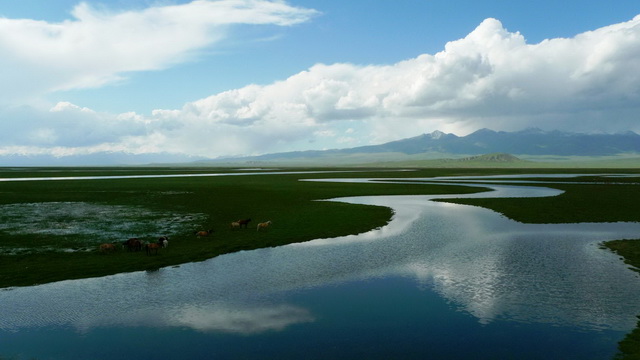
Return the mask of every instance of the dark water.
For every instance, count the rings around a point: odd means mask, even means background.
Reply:
[[[640,314],[640,280],[615,255],[597,246],[603,240],[637,237],[640,232],[640,223],[534,225],[517,223],[483,208],[432,202],[425,195],[342,199],[351,202],[382,204],[393,207],[397,213],[389,226],[365,234],[225,255],[208,261],[155,271],[121,274],[102,278],[78,280],[0,291],[0,358],[81,359],[314,358],[553,359],[609,359],[616,353],[616,343],[635,326],[635,315]],[[474,196],[552,196],[556,190],[501,186],[494,192]]]

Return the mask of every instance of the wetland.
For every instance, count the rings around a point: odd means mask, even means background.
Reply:
[[[348,170],[344,172],[215,176],[2,182],[2,270],[0,355],[9,358],[104,358],[174,356],[235,358],[302,357],[437,358],[612,358],[617,352],[617,343],[634,328],[640,307],[632,301],[640,296],[640,278],[613,252],[602,248],[604,241],[639,238],[640,220],[637,205],[637,177],[616,178],[594,174],[553,177],[527,175],[518,185],[496,183],[495,177],[473,185],[436,177],[496,175],[497,170],[425,170],[398,172]],[[156,256],[124,251],[106,255],[97,253],[99,243],[135,236],[152,238],[168,234],[171,244]],[[229,222],[246,217],[274,222],[268,231],[228,229]],[[214,228],[211,238],[195,238],[193,231]],[[381,179],[377,181],[346,182],[346,178]],[[527,172],[500,170],[499,176]],[[154,339],[165,346],[149,345],[145,340]]]

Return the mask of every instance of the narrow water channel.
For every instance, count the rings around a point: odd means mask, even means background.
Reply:
[[[640,304],[640,280],[617,256],[597,246],[605,240],[639,237],[640,223],[520,224],[484,208],[429,201],[447,196],[382,196],[335,199],[346,202],[390,206],[396,214],[388,226],[363,234],[224,255],[207,261],[143,272],[9,289],[0,291],[0,358],[32,359],[209,358],[380,358],[487,359],[506,358],[529,359],[608,359],[616,353],[616,343],[634,327]],[[553,196],[559,191],[537,187],[491,185],[494,191],[464,197]]]

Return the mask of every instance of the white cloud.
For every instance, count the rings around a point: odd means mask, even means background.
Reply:
[[[36,97],[51,91],[96,87],[122,80],[127,72],[162,69],[193,58],[197,52],[225,38],[227,26],[238,24],[269,24],[281,26],[293,25],[307,20],[317,12],[312,10],[293,7],[281,2],[273,2],[262,0],[223,0],[215,1],[197,0],[187,4],[168,6],[157,6],[138,11],[111,12],[106,10],[93,8],[82,2],[71,11],[73,18],[59,23],[22,19],[0,18],[0,100],[6,104],[10,101],[24,101],[29,97]]]
[[[379,143],[438,129],[462,135],[470,131],[484,127],[500,130],[516,130],[531,126],[553,129],[616,131],[629,130],[640,131],[637,115],[640,111],[640,44],[640,15],[630,21],[605,27],[569,38],[548,39],[537,44],[528,44],[522,34],[507,31],[497,19],[487,19],[465,38],[450,42],[437,54],[425,54],[392,65],[319,64],[281,81],[266,85],[252,85],[220,93],[186,104],[182,109],[156,110],[149,116],[134,114],[113,115],[97,113],[69,103],[59,103],[47,115],[37,114],[26,120],[33,131],[22,130],[5,132],[3,143],[14,146],[66,146],[87,149],[106,144],[133,152],[152,151],[156,149],[176,153],[211,156],[266,153],[279,151],[339,147],[346,142],[350,144]],[[271,19],[263,21],[286,24],[299,18]],[[189,6],[209,6],[209,2],[195,2]],[[263,11],[269,14],[269,6],[284,6],[280,3],[270,3]],[[73,129],[70,133],[61,130],[62,124]],[[184,51],[166,57],[183,56]],[[228,6],[238,1],[224,1]],[[240,10],[236,18],[244,18]],[[90,15],[77,15],[84,19]]]
[[[423,55],[389,66],[358,66],[349,64],[317,65],[280,82],[265,86],[251,86],[219,94],[189,104],[174,116],[197,118],[214,128],[223,123],[231,127],[245,129],[245,134],[260,133],[278,141],[290,141],[299,136],[309,138],[313,134],[324,137],[336,129],[335,123],[345,120],[356,121],[370,132],[370,142],[380,142],[415,135],[419,132],[440,129],[461,133],[484,127],[507,130],[515,130],[530,126],[588,131],[595,128],[606,131],[639,130],[636,115],[640,106],[640,63],[634,60],[640,56],[640,16],[630,21],[581,34],[571,39],[553,39],[530,45],[521,34],[508,32],[497,19],[487,19],[465,38],[448,43],[443,51],[433,55]],[[246,152],[270,151],[261,143],[254,143],[250,135],[245,135]]]
[[[84,107],[80,107],[76,105],[69,102],[59,102],[48,111],[55,112],[72,111],[76,111],[88,113],[95,113],[94,111],[88,108]]]

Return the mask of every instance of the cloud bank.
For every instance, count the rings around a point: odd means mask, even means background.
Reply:
[[[425,54],[390,65],[318,64],[289,78],[266,85],[252,85],[219,93],[186,104],[180,109],[158,109],[149,114],[101,114],[74,104],[60,103],[50,109],[25,116],[25,109],[16,110],[12,117],[25,119],[25,124],[16,130],[2,131],[0,154],[66,149],[71,152],[122,151],[136,154],[161,151],[210,157],[256,154],[282,151],[344,147],[384,142],[439,129],[461,135],[483,127],[499,130],[517,130],[533,126],[542,128],[591,132],[640,131],[640,61],[640,15],[629,21],[579,34],[572,38],[549,39],[536,44],[528,44],[521,33],[507,31],[497,19],[487,19],[464,38],[447,43],[443,50],[435,54]],[[109,81],[120,72],[139,70],[126,52],[113,49],[110,56],[119,59],[102,75],[82,71],[52,76],[50,91],[69,87],[96,86]],[[287,7],[284,3],[250,2],[262,16],[269,23],[284,25],[305,21],[314,11]],[[141,66],[147,69],[167,66],[214,39],[195,38],[186,50],[164,53]],[[68,29],[87,23],[94,13],[84,5],[75,9],[77,21],[56,25]],[[161,9],[150,9],[135,15],[150,19],[163,18]],[[214,6],[207,1],[197,1],[183,8]],[[239,10],[229,21],[247,21],[243,12]],[[48,36],[63,40],[62,31],[49,29]],[[133,13],[115,15],[111,21],[126,21]],[[211,26],[210,22],[197,18],[194,28]],[[165,19],[168,30],[177,28],[176,19]],[[215,6],[236,4],[240,1],[223,1]]]
[[[128,72],[158,70],[192,59],[202,50],[225,39],[228,27],[234,25],[267,25],[288,26],[306,21],[317,13],[313,10],[293,7],[281,2],[272,2],[261,0],[223,0],[215,1],[197,0],[187,4],[168,6],[158,6],[136,11],[115,12],[93,8],[86,3],[80,3],[71,11],[72,19],[57,23],[24,19],[0,18],[0,84],[0,98],[2,102],[24,100],[53,91],[97,87],[123,80]]]

